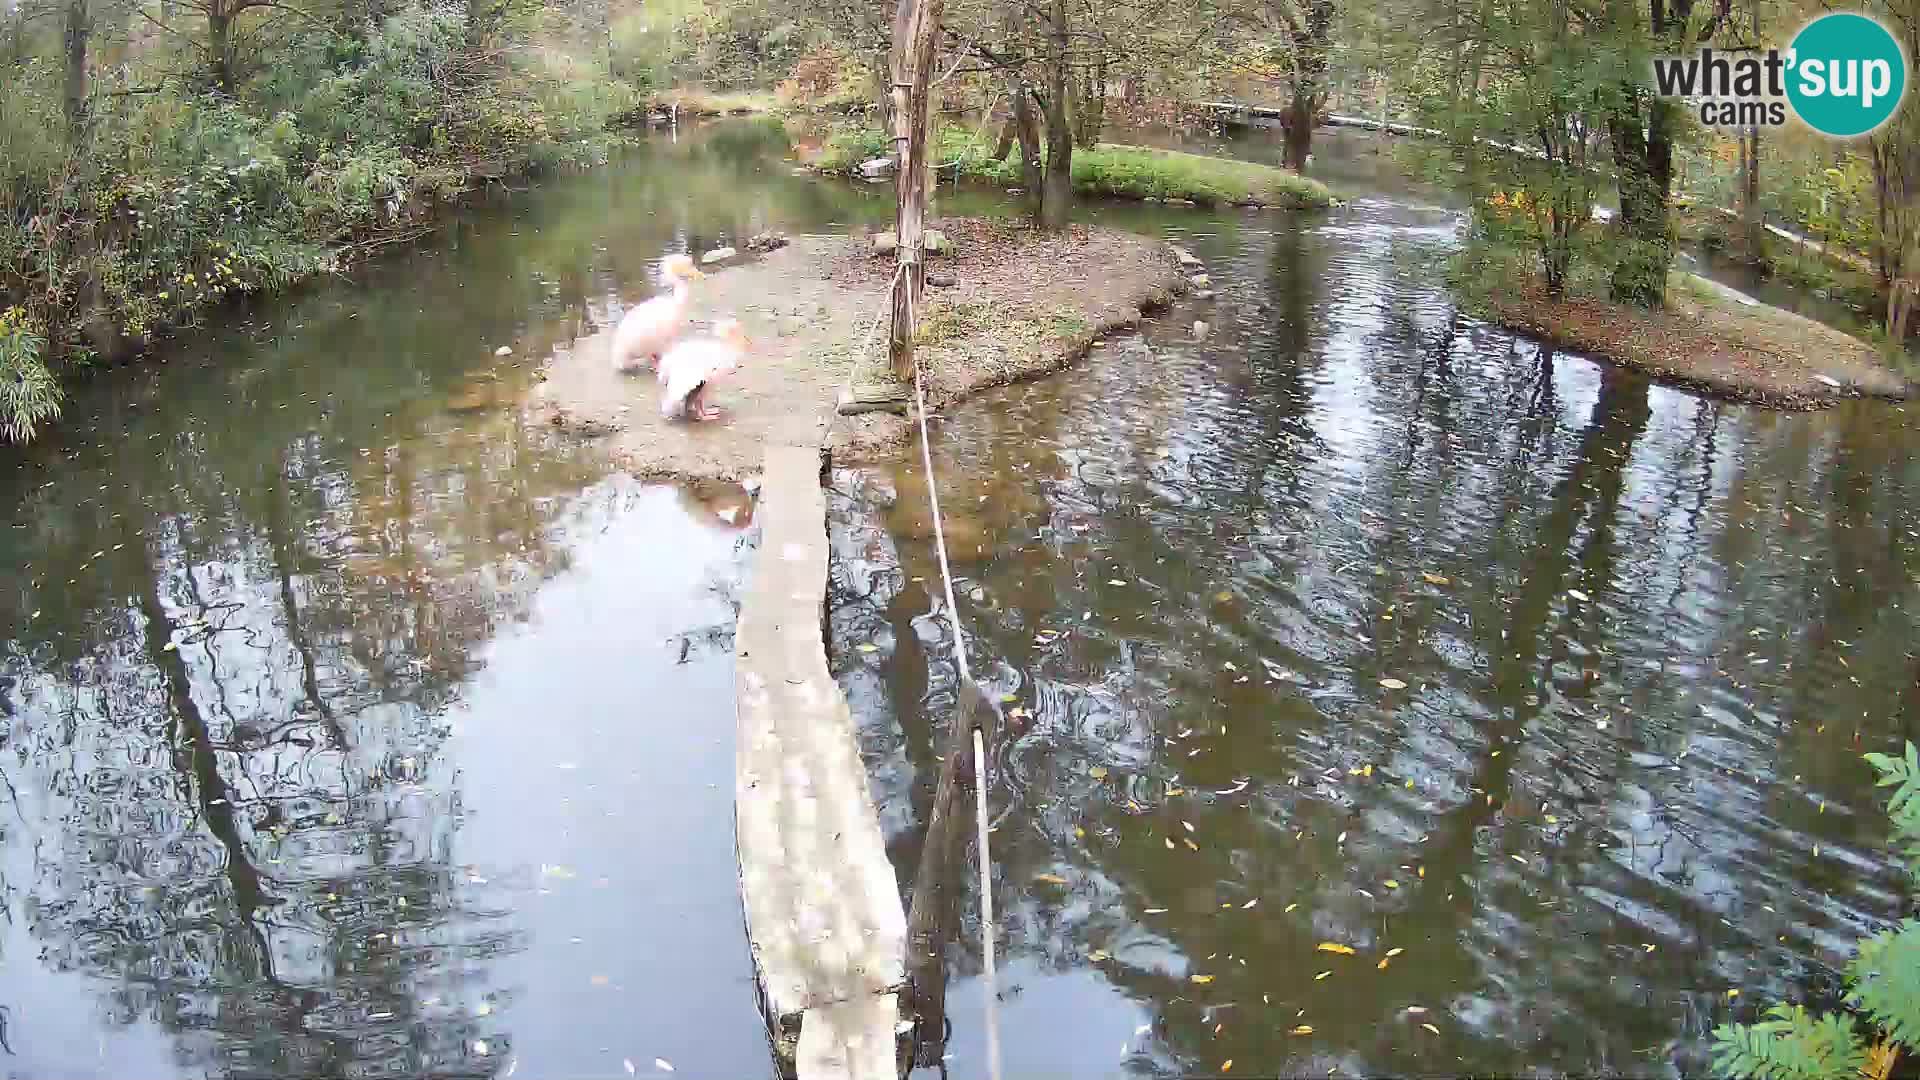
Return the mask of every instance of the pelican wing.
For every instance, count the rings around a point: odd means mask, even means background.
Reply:
[[[675,346],[661,359],[661,377],[664,387],[661,409],[663,415],[675,415],[683,409],[687,397],[702,383],[732,368],[730,350],[718,342],[702,339],[682,343]]]

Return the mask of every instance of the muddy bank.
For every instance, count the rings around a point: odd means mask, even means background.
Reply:
[[[755,345],[741,371],[716,387],[711,399],[726,412],[718,424],[692,424],[660,418],[658,385],[652,377],[620,375],[610,365],[608,332],[595,333],[555,352],[530,403],[537,419],[579,434],[603,437],[619,464],[638,475],[737,478],[757,472],[769,439],[816,438],[831,446],[836,462],[849,463],[891,455],[909,438],[910,420],[885,413],[840,417],[835,406],[860,357],[885,360],[885,297],[894,269],[893,255],[875,254],[867,236],[801,237],[768,254],[737,256],[695,285],[691,314],[697,332],[719,317],[739,317]],[[1006,384],[1057,369],[1080,357],[1095,340],[1170,302],[1183,281],[1173,249],[1163,242],[1121,231],[1077,226],[1061,234],[1040,234],[1013,224],[968,219],[937,222],[951,249],[929,259],[930,288],[920,333],[930,409],[937,409],[982,388]]]
[[[1736,292],[1692,274],[1676,274],[1669,288],[1667,310],[1650,311],[1587,298],[1551,299],[1536,285],[1490,297],[1489,312],[1497,322],[1666,381],[1721,398],[1781,409],[1809,410],[1827,407],[1846,397],[1865,396],[1901,400],[1914,396],[1917,388],[1904,377],[1887,367],[1873,346],[1829,326],[1774,306],[1746,302]]]

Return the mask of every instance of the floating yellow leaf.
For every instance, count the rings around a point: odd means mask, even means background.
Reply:
[[[1319,981],[1331,976],[1332,972],[1331,970],[1319,972],[1315,977],[1315,981]]]
[[[1394,678],[1383,678],[1379,680],[1379,685],[1390,690],[1401,690],[1407,688],[1407,683],[1401,680]]]
[[[1436,585],[1446,585],[1451,583],[1446,576],[1436,574],[1429,572],[1423,572],[1422,576],[1428,583]]]
[[[1656,945],[1649,943],[1643,943],[1643,948],[1645,952],[1650,953],[1654,952],[1656,949]]]
[[[1163,838],[1166,847],[1170,850],[1174,849],[1174,845],[1171,838]]]
[[[1064,886],[1068,884],[1068,881],[1062,877],[1052,874],[1041,874],[1037,876],[1036,880],[1052,884]]]
[[[1389,889],[1396,889],[1400,886],[1396,879],[1387,879],[1384,883],[1385,887]]]
[[[1233,1059],[1226,1059],[1221,1066],[1221,1070],[1223,1073],[1231,1070],[1233,1063]]]
[[[1214,981],[1215,976],[1211,975],[1200,975],[1196,974],[1191,976],[1191,981],[1196,984],[1207,984]]]
[[[1370,778],[1373,774],[1373,765],[1367,764],[1362,771],[1363,775]]]
[[[1430,1023],[1422,1023],[1421,1026],[1436,1036],[1441,1034],[1438,1028]]]
[[[1290,913],[1298,908],[1299,904],[1297,902],[1288,905],[1283,911],[1283,914]]]
[[[1232,598],[1232,593],[1225,591],[1221,591],[1215,594],[1215,599],[1220,602],[1229,602]]]
[[[1385,955],[1388,957],[1394,957],[1404,953],[1404,948],[1396,947],[1388,950],[1388,951]]]
[[[1196,831],[1195,827],[1191,822],[1183,821],[1180,823],[1190,834]]]
[[[1314,1030],[1312,1026],[1303,1024],[1297,1026],[1291,1030],[1291,1034],[1303,1036],[1312,1034]]]
[[[1089,955],[1089,959],[1094,962],[1098,962],[1106,960],[1110,955],[1104,950],[1093,950]]]
[[[1426,1007],[1416,1006],[1409,1006],[1405,1011],[1411,1015],[1421,1015],[1427,1012]]]
[[[1424,866],[1420,866],[1417,870],[1417,875],[1424,880],[1425,874]]]
[[[1250,909],[1258,905],[1259,899],[1257,898],[1251,899],[1242,905],[1242,909]]]
[[[1583,602],[1589,601],[1591,597],[1577,589],[1569,589],[1566,594],[1571,598]]]
[[[1184,789],[1177,787],[1169,787],[1166,792],[1168,797],[1177,797],[1185,794]]]
[[[1740,992],[1738,989],[1729,989],[1726,996],[1730,999],[1739,997]]]
[[[1376,965],[1377,970],[1386,970],[1390,963],[1389,959],[1383,958]]]
[[[1526,860],[1522,856],[1516,855],[1510,855],[1511,858],[1522,866],[1528,865]]]
[[[1330,942],[1323,942],[1316,946],[1318,951],[1333,953],[1343,955],[1355,955],[1355,950],[1351,947],[1343,944]]]
[[[1192,840],[1183,838],[1183,842],[1193,851],[1198,851],[1199,849],[1198,845]]]

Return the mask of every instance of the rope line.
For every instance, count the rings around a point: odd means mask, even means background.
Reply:
[[[972,731],[980,889],[984,988],[984,1012],[989,1080],[1001,1080],[997,1013],[997,989],[987,795],[987,760],[983,732],[977,723]],[[938,558],[959,676],[964,683],[973,683],[965,648],[944,535],[931,456],[922,368],[916,357],[913,382],[916,409]],[[913,294],[913,276],[906,276],[909,293],[907,307],[909,340],[917,336],[917,296]],[[910,264],[903,258],[895,277],[906,273]]]

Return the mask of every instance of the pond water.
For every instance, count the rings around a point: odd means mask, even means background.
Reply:
[[[1325,1075],[1698,1074],[1707,1032],[1783,998],[1832,1001],[1837,966],[1861,934],[1912,909],[1910,882],[1887,862],[1884,806],[1859,755],[1920,736],[1920,465],[1912,410],[1863,402],[1813,416],[1772,414],[1673,392],[1475,322],[1435,282],[1456,235],[1453,211],[1405,196],[1363,196],[1329,215],[1169,214],[1119,206],[1093,215],[1170,236],[1204,258],[1220,300],[1183,306],[1064,374],[958,405],[935,426],[933,450],[971,660],[1010,711],[994,808],[1005,1058],[1009,1075]],[[901,868],[912,866],[955,683],[923,482],[914,465],[844,476],[836,641],[879,646],[840,654]],[[977,1074],[982,1055],[977,925],[954,952],[952,1069]]]
[[[1462,317],[1434,281],[1455,220],[1438,199],[1381,188],[1328,215],[1092,207],[1084,216],[1179,238],[1206,259],[1222,296],[1102,346],[1081,369],[958,407],[934,431],[974,663],[1017,711],[993,795],[1007,1075],[1105,1076],[1232,1072],[1678,1071],[1712,1022],[1771,997],[1831,992],[1833,965],[1862,931],[1907,905],[1859,754],[1916,734],[1914,415],[1881,404],[1789,417],[1698,401],[1547,351]],[[9,1077],[548,1075],[760,1075],[766,1067],[731,862],[731,627],[754,534],[744,491],[627,482],[586,448],[522,425],[514,407],[539,360],[643,295],[650,260],[775,228],[826,232],[890,217],[890,192],[797,176],[764,125],[728,124],[657,140],[612,166],[486,206],[352,279],[304,291],[83,389],[51,438],[5,455],[0,484],[0,1009]],[[909,467],[838,474],[833,660],[857,710],[891,847],[911,867],[952,682],[918,473]],[[977,925],[953,951],[953,1069],[972,1075],[980,1059]],[[943,211],[1004,210],[999,195],[942,190]]]

